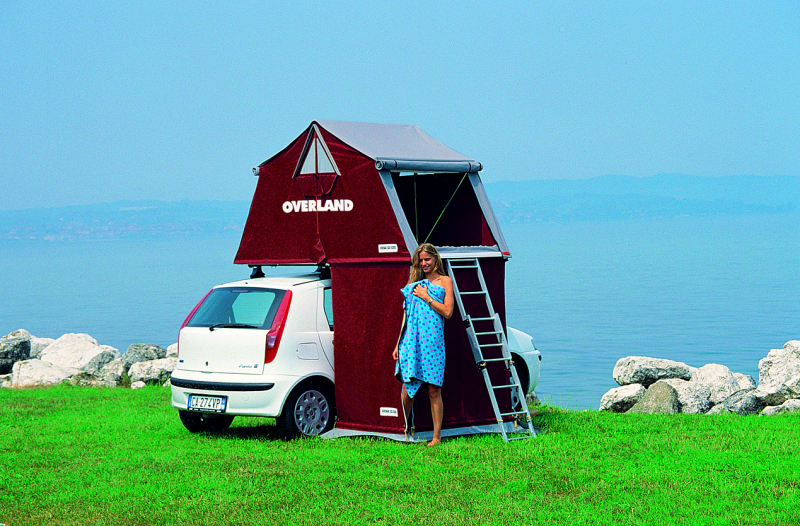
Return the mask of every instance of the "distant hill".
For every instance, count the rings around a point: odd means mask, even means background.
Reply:
[[[485,187],[495,212],[501,222],[514,222],[618,220],[635,220],[645,218],[718,215],[800,214],[800,177],[790,176],[761,177],[751,176],[705,177],[663,174],[646,178],[612,175],[582,180],[540,180],[486,183]],[[63,240],[190,235],[240,235],[249,211],[250,201],[131,201],[67,207],[0,211],[0,239],[28,239]]]
[[[241,234],[249,211],[250,201],[130,201],[76,206],[5,211],[0,211],[0,239],[30,239],[63,240],[191,235],[212,235]]]
[[[644,178],[616,175],[609,175],[583,180],[541,180],[487,183],[485,187],[496,214],[501,221],[527,222],[534,221],[565,221],[618,220],[662,217],[796,213],[800,210],[800,177],[790,176],[758,177],[748,176],[704,177],[669,174]]]

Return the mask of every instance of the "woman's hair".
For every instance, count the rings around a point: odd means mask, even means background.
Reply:
[[[434,268],[434,272],[442,275],[446,275],[443,267],[441,258],[435,246],[429,243],[423,243],[417,247],[413,254],[412,261],[412,265],[408,284],[420,281],[426,277],[420,266],[420,253],[424,251],[435,258],[436,262]]]

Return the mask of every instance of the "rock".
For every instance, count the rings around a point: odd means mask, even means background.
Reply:
[[[30,387],[47,386],[59,384],[65,381],[74,375],[82,372],[80,369],[63,367],[49,362],[34,359],[17,362],[13,365],[11,387]]]
[[[172,357],[143,362],[134,363],[130,368],[128,373],[130,378],[133,383],[140,381],[147,383],[154,382],[161,383],[169,379],[172,372],[175,368],[177,364],[177,357]]]
[[[71,385],[82,387],[96,387],[100,386],[105,387],[116,387],[116,384],[103,378],[99,378],[94,374],[84,371],[80,371],[69,378],[68,380]]]
[[[718,404],[711,408],[706,414],[708,415],[717,414],[728,413],[727,409],[725,408],[724,404]]]
[[[526,403],[529,408],[540,405],[540,400],[534,391],[532,391],[526,395]]]
[[[724,365],[714,364],[709,364],[697,369],[692,377],[692,381],[709,387],[711,392],[709,398],[714,404],[718,404],[740,389],[739,385],[730,369]]]
[[[763,409],[760,414],[766,416],[781,414],[786,413],[791,413],[800,412],[800,399],[791,399],[778,406],[768,406]]]
[[[608,411],[620,413],[625,412],[635,405],[645,395],[646,389],[640,384],[629,384],[610,390],[604,394],[601,400],[599,411]]]
[[[12,374],[10,373],[6,374],[0,375],[0,388],[12,387],[11,386],[12,378]]]
[[[131,389],[138,389],[146,387],[146,384],[142,381],[136,381],[138,382],[133,382],[131,385]]]
[[[666,380],[661,380],[657,383],[663,382],[668,384],[676,390],[680,407],[680,412],[687,414],[698,414],[705,413],[715,405],[710,399],[711,389],[707,386],[696,382],[679,379],[668,379]]]
[[[687,380],[691,379],[694,368],[683,363],[670,360],[636,356],[630,356],[618,360],[613,371],[613,378],[621,386],[638,383],[648,387],[661,379],[677,378]]]
[[[26,329],[20,329],[12,332],[7,335],[0,338],[0,342],[10,339],[22,338],[30,341],[31,343],[30,358],[38,358],[42,350],[55,341],[50,338],[38,338],[32,335]]]
[[[777,406],[789,399],[800,398],[800,341],[794,340],[786,343],[782,349],[772,349],[765,358],[759,361],[759,384],[756,390],[756,394],[767,406]]]
[[[754,380],[752,376],[734,372],[733,375],[740,389],[753,389],[757,387],[756,381]]]
[[[167,347],[167,352],[165,357],[169,358],[170,357],[177,357],[178,355],[178,343],[175,343]]]
[[[104,377],[103,370],[106,365],[116,360],[121,360],[121,356],[117,350],[111,351],[105,350],[94,356],[87,365],[82,368],[83,370],[93,374],[98,377]]]
[[[741,415],[755,414],[760,412],[764,407],[764,403],[754,393],[754,389],[741,390],[731,395],[724,400],[722,404],[727,411]]]
[[[87,334],[78,334],[70,333],[62,336],[44,349],[40,356],[40,360],[63,367],[72,368],[83,369],[87,367],[97,355],[107,352],[114,353],[119,357],[119,352],[115,349],[111,347],[103,345],[99,345],[96,340]]]
[[[121,357],[106,364],[102,369],[100,373],[103,379],[117,386],[121,384],[126,371]]]
[[[0,337],[0,342],[4,341],[8,339],[14,339],[21,338],[29,340],[33,338],[33,337],[27,330],[23,329],[18,329],[4,336]]]
[[[663,382],[658,382],[649,388],[639,402],[636,403],[627,413],[659,414],[674,414],[680,412],[680,405],[676,389],[667,383]]]
[[[4,338],[0,343],[0,374],[7,374],[11,373],[14,363],[30,359],[30,355],[31,345],[30,340],[20,337],[15,338]]]
[[[134,363],[143,362],[165,358],[167,353],[167,350],[159,346],[151,344],[132,344],[122,356],[122,360],[127,372]]]

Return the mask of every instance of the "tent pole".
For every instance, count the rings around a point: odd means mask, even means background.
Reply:
[[[415,172],[413,177],[414,197],[414,201],[415,223],[415,239],[419,242],[418,218],[417,199],[417,173]]]

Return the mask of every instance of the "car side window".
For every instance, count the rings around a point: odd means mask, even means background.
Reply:
[[[332,298],[332,290],[329,286],[324,289],[324,309],[327,320],[331,331],[333,331],[334,324],[333,323]]]

